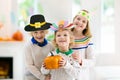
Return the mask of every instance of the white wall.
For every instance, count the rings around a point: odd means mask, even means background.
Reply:
[[[44,10],[44,14],[47,20],[51,22],[57,22],[61,20],[69,20],[67,21],[71,20],[72,16],[71,17],[72,13],[72,0],[40,0],[40,2]]]
[[[10,0],[1,0],[0,5],[0,22],[3,23],[3,27],[1,28],[0,29],[0,37],[10,37],[12,34],[15,28],[16,26],[17,28],[17,19],[16,21],[17,17],[16,19],[17,15],[16,16],[17,12],[17,0],[14,0],[13,2]]]
[[[11,25],[10,17],[11,7],[11,0],[7,0],[6,2],[3,0],[1,0],[0,5],[0,22],[4,23],[3,24],[3,26],[0,30],[0,36],[4,37],[5,36],[9,36],[9,35],[11,31],[11,27],[10,29]],[[6,32],[7,32],[7,33],[6,34]]]
[[[115,37],[116,41],[115,39],[116,43],[116,49],[115,47],[116,51],[116,54],[120,54],[120,10],[119,6],[120,8],[119,2],[120,4],[120,0],[115,0],[115,22],[114,20],[115,24],[115,28],[116,34],[115,32]]]

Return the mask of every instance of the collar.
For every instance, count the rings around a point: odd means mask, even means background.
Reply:
[[[44,37],[44,42],[42,43],[39,42],[34,39],[34,38],[33,36],[31,40],[33,44],[37,44],[38,46],[43,47],[47,45],[48,43],[48,42]]]
[[[73,51],[74,50],[70,49],[66,52],[63,52],[61,51],[57,48],[56,50],[57,54],[62,53],[68,55],[73,53]]]

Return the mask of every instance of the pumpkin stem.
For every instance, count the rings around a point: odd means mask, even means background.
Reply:
[[[51,52],[53,51],[50,52],[52,57],[53,56],[55,55]]]

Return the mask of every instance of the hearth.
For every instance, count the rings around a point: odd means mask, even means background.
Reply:
[[[13,57],[0,57],[0,79],[13,79]]]

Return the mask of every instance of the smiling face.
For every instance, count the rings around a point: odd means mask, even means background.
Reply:
[[[45,35],[47,34],[47,30],[38,30],[40,31],[35,31],[31,32],[32,35],[37,42],[43,43],[44,41]]]
[[[65,47],[63,46],[68,47],[69,47],[70,41],[70,36],[69,31],[65,30],[64,31],[60,31],[56,32],[55,39],[55,41],[58,47]]]
[[[75,30],[83,31],[86,27],[88,22],[87,18],[85,18],[85,17],[81,15],[78,15],[74,18],[73,23],[75,26]]]

